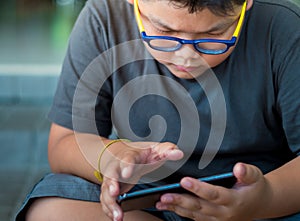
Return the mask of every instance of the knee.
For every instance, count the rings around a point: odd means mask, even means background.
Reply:
[[[29,207],[26,213],[25,218],[26,221],[41,221],[45,220],[49,221],[56,220],[56,221],[60,220],[58,216],[57,218],[57,215],[59,211],[55,211],[57,206],[56,202],[57,198],[53,197],[47,197],[43,198],[39,198],[35,199]]]
[[[42,198],[35,199],[27,211],[25,218],[26,221],[45,221],[43,220],[52,221],[79,220],[92,221],[98,221],[100,216],[102,221],[106,221],[110,220],[106,217],[101,208],[101,204],[98,202],[92,202],[76,200],[69,199],[56,197],[46,197]]]

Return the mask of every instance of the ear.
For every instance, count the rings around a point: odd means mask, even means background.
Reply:
[[[134,0],[127,0],[128,3],[133,4],[134,2]]]
[[[247,0],[247,6],[246,10],[248,10],[252,7],[253,3],[253,0]],[[128,0],[128,1],[129,1],[130,0]]]

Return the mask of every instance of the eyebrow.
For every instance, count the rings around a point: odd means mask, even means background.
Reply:
[[[217,31],[226,29],[232,26],[236,21],[236,19],[225,20],[227,22],[219,23],[215,25],[209,29],[203,32],[195,32],[195,34],[200,34],[211,33]],[[149,15],[148,20],[152,23],[171,32],[181,32],[183,31],[176,30],[170,27],[166,24],[165,24],[158,19],[150,16]]]

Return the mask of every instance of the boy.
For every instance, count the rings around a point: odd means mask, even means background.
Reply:
[[[300,41],[299,10],[293,3],[283,0],[214,0],[127,0],[130,4],[121,0],[92,0],[87,3],[76,24],[70,38],[70,42],[53,106],[49,115],[52,125],[49,138],[49,161],[53,174],[48,175],[35,187],[18,215],[17,220],[78,220],[222,220],[239,221],[258,220],[279,217],[278,220],[299,220],[300,202],[300,178],[299,174],[300,162],[300,88],[298,84],[300,77],[300,60],[299,47]],[[123,213],[115,198],[121,193],[179,181],[183,187],[194,194],[164,194],[153,208]],[[230,189],[201,182],[194,178],[216,174],[232,170],[238,182]]]

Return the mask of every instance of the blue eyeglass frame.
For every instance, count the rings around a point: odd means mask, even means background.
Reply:
[[[202,39],[188,40],[175,37],[167,36],[148,36],[145,31],[141,18],[138,6],[138,0],[134,0],[134,10],[136,19],[141,36],[142,39],[153,49],[160,51],[168,52],[172,52],[180,49],[181,48],[183,44],[192,44],[197,51],[201,53],[206,54],[215,55],[222,54],[228,51],[230,47],[234,46],[241,29],[244,19],[246,10],[247,2],[246,0],[243,5],[238,23],[234,32],[231,39],[230,40],[218,39]],[[173,47],[167,48],[153,47],[150,42],[152,40],[156,40],[159,39],[176,41],[180,43]],[[200,48],[198,45],[200,43],[220,43],[226,45],[226,48],[217,50]]]

